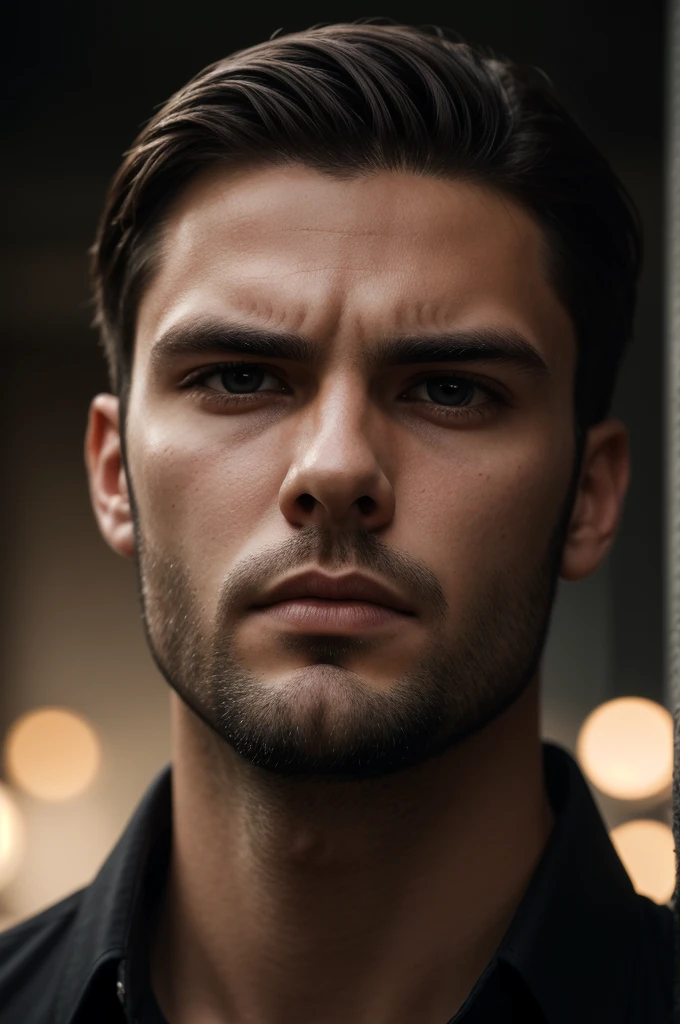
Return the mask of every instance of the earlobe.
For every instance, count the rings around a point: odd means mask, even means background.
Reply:
[[[578,581],[592,574],[603,562],[615,539],[630,479],[630,464],[627,429],[617,420],[607,420],[590,429],[583,459],[580,481],[569,528],[565,541],[560,576],[566,581]]]
[[[128,484],[122,460],[119,426],[119,398],[110,394],[98,394],[92,401],[90,405],[84,450],[91,500],[96,519],[102,536],[114,551],[124,557],[131,558],[135,557],[135,539]]]

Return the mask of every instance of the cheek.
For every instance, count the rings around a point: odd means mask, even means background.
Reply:
[[[260,523],[278,507],[277,501],[283,469],[273,457],[271,444],[236,444],[226,453],[224,443],[218,444],[189,430],[184,422],[182,430],[179,426],[157,427],[134,441],[135,460],[131,470],[142,527],[165,553],[176,552],[203,579],[212,570],[222,578],[225,569]]]
[[[547,550],[567,488],[571,468],[569,449],[557,454],[538,445],[531,451],[512,453],[499,447],[497,453],[488,452],[473,463],[460,462],[442,472],[441,464],[432,467],[425,482],[421,465],[417,482],[409,489],[404,518],[405,535],[418,523],[417,535],[426,543],[419,554],[436,571],[445,575],[448,567],[454,589],[474,587],[494,569],[521,572],[538,561]]]

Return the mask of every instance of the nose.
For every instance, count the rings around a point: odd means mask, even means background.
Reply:
[[[320,391],[295,440],[296,452],[280,490],[280,507],[283,515],[295,526],[314,526],[345,530],[359,529],[376,530],[388,524],[394,515],[395,497],[393,487],[385,473],[376,446],[384,451],[385,443],[380,444],[379,426],[371,414],[368,398],[362,393],[362,385],[351,379],[330,388]]]

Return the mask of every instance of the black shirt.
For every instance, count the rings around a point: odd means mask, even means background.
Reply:
[[[671,910],[636,894],[614,849],[583,776],[570,754],[553,744],[543,744],[545,778],[557,822],[540,863],[503,941],[462,1007],[447,1024],[671,1024],[673,980],[673,922]],[[147,958],[148,939],[168,866],[171,831],[171,766],[165,767],[150,786],[127,827],[92,884],[0,935],[0,1024],[165,1024],[150,987]]]

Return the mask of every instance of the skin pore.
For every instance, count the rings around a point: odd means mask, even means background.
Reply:
[[[168,1024],[414,1024],[446,1024],[466,999],[502,939],[549,838],[553,820],[543,780],[539,726],[540,660],[557,581],[584,579],[600,565],[613,541],[629,479],[626,428],[611,419],[589,430],[576,491],[570,494],[574,455],[573,392],[576,352],[573,325],[546,277],[541,229],[522,208],[484,187],[390,171],[344,180],[294,166],[204,171],[177,199],[168,218],[159,267],[140,300],[126,426],[127,466],[121,458],[118,398],[100,394],[92,400],[85,449],[93,505],[103,537],[116,552],[136,561],[149,646],[172,690],[173,840],[170,870],[149,952],[152,985]],[[310,568],[334,575],[359,571],[390,586],[411,608],[377,631],[309,632],[252,609],[274,584]],[[424,342],[487,328],[522,336],[540,358],[531,364],[487,359],[384,362],[381,343],[403,337]],[[260,355],[261,334],[287,339],[286,355]],[[199,352],[184,344],[209,318],[213,327]]]

